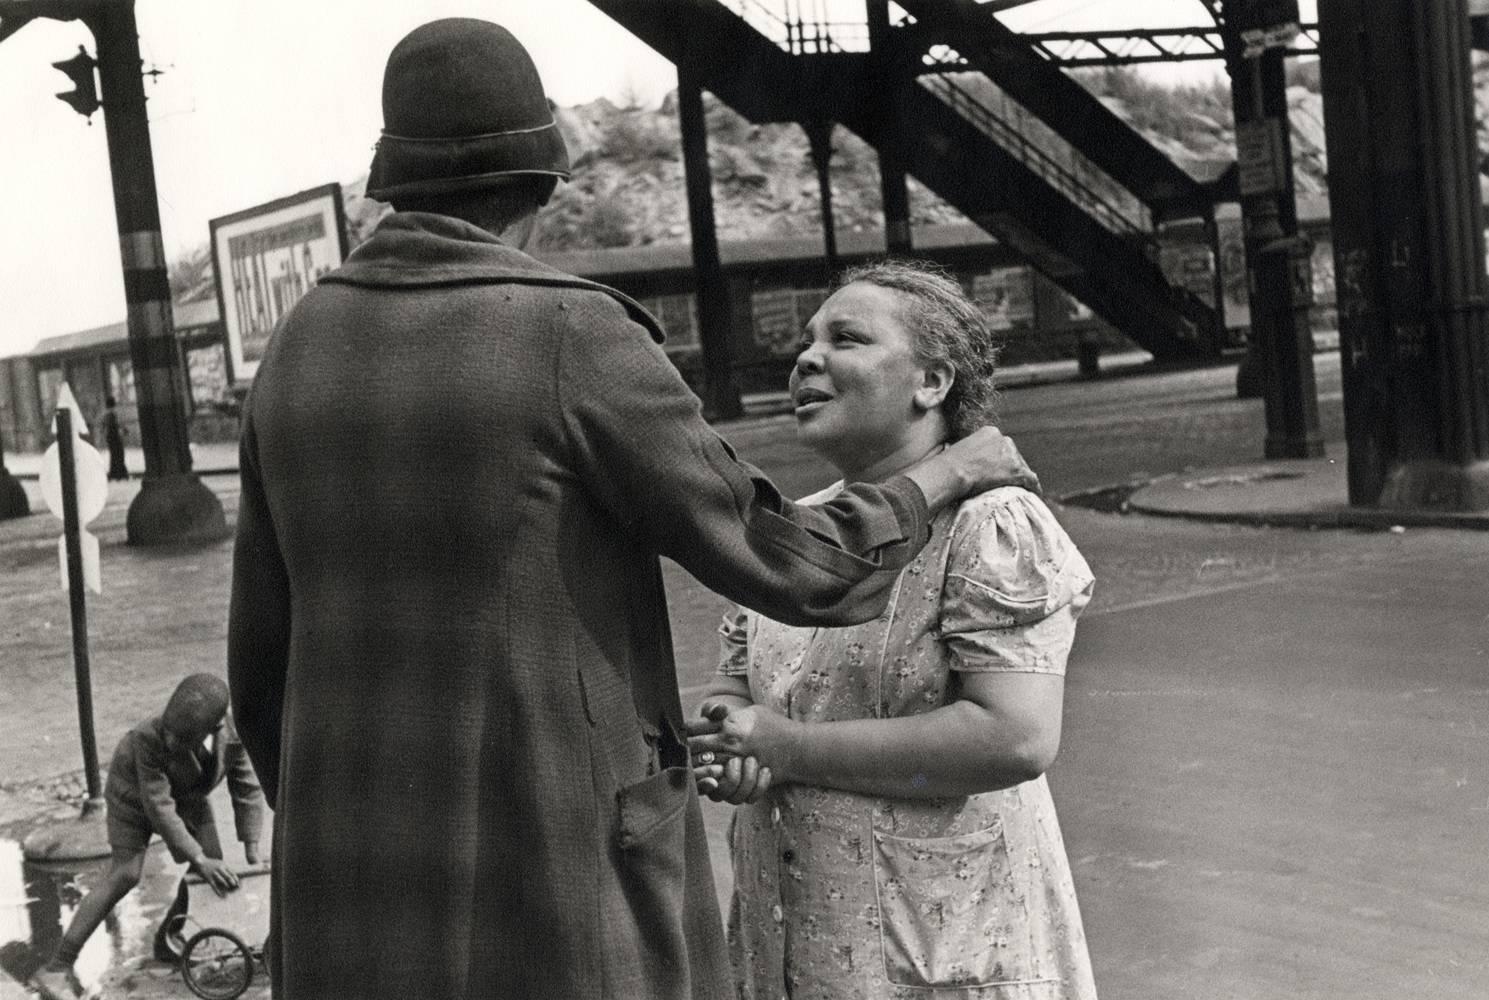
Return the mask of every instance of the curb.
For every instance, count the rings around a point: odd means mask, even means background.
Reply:
[[[1489,516],[1463,513],[1423,511],[1394,511],[1365,508],[1340,508],[1314,511],[1264,511],[1200,512],[1158,507],[1129,499],[1128,504],[1130,511],[1146,515],[1216,523],[1230,523],[1262,527],[1281,527],[1315,529],[1364,529],[1387,530],[1410,527],[1459,529],[1489,531]]]
[[[1057,502],[1108,513],[1131,513],[1209,523],[1226,523],[1257,527],[1276,527],[1316,530],[1363,529],[1383,531],[1404,530],[1409,527],[1489,531],[1489,513],[1376,509],[1333,506],[1309,510],[1239,509],[1220,511],[1189,510],[1142,500],[1141,493],[1153,485],[1203,478],[1203,472],[1182,476],[1164,476],[1142,481],[1116,483],[1072,492],[1056,498]],[[1102,497],[1113,498],[1104,505],[1090,502]]]

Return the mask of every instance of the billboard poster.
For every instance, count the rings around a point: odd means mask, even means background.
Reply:
[[[1021,327],[1032,326],[1036,321],[1035,300],[1032,272],[1025,266],[994,268],[973,278],[971,291],[972,297],[987,318],[990,328],[996,331],[1006,331]]]
[[[325,274],[341,264],[347,253],[346,223],[339,184],[332,183],[210,221],[211,243],[220,310],[226,335],[228,377],[232,383],[248,382],[254,376],[278,320]]]

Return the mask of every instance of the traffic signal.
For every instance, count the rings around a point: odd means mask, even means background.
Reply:
[[[84,47],[80,45],[78,54],[69,59],[52,63],[54,67],[61,71],[73,82],[75,89],[71,91],[58,93],[57,97],[71,106],[80,114],[91,120],[91,115],[102,106],[98,96],[94,75],[96,60],[89,56]]]

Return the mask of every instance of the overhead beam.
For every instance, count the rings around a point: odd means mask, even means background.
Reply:
[[[981,8],[989,13],[994,14],[1026,5],[1035,0],[977,0]]]
[[[27,24],[32,18],[28,15],[21,15],[7,12],[0,7],[0,42],[2,42]]]
[[[1064,68],[1221,60],[1225,58],[1224,44],[1220,29],[1215,27],[1164,29],[1133,29],[1121,31],[1079,31],[1024,33],[1020,36],[1029,43],[1039,55]],[[1317,25],[1304,25],[1288,56],[1317,55],[1318,47]],[[952,59],[928,64],[927,72],[963,71],[967,68],[965,61]]]

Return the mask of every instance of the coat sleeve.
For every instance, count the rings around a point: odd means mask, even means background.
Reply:
[[[143,810],[152,828],[176,855],[190,859],[198,858],[204,854],[202,846],[191,833],[180,815],[171,789],[164,746],[144,732],[135,729],[130,735],[130,747],[135,773],[135,781]]]
[[[271,808],[276,802],[280,757],[280,732],[291,629],[291,608],[288,576],[269,511],[258,464],[250,398],[240,449],[241,490],[235,541],[228,632],[228,675],[233,716],[242,742]]]
[[[249,757],[230,718],[225,730],[224,763],[227,783],[234,813],[237,836],[241,843],[258,843],[261,837],[264,814],[264,795]]]
[[[919,551],[929,536],[926,501],[916,484],[900,476],[881,484],[854,484],[827,503],[809,507],[790,503],[762,472],[738,460],[731,447],[702,420],[698,400],[644,328],[628,319],[619,303],[599,295],[585,295],[579,307],[564,309],[555,384],[577,475],[593,498],[645,544],[682,565],[706,586],[729,599],[787,624],[839,626],[867,621],[883,612],[899,570]]]

